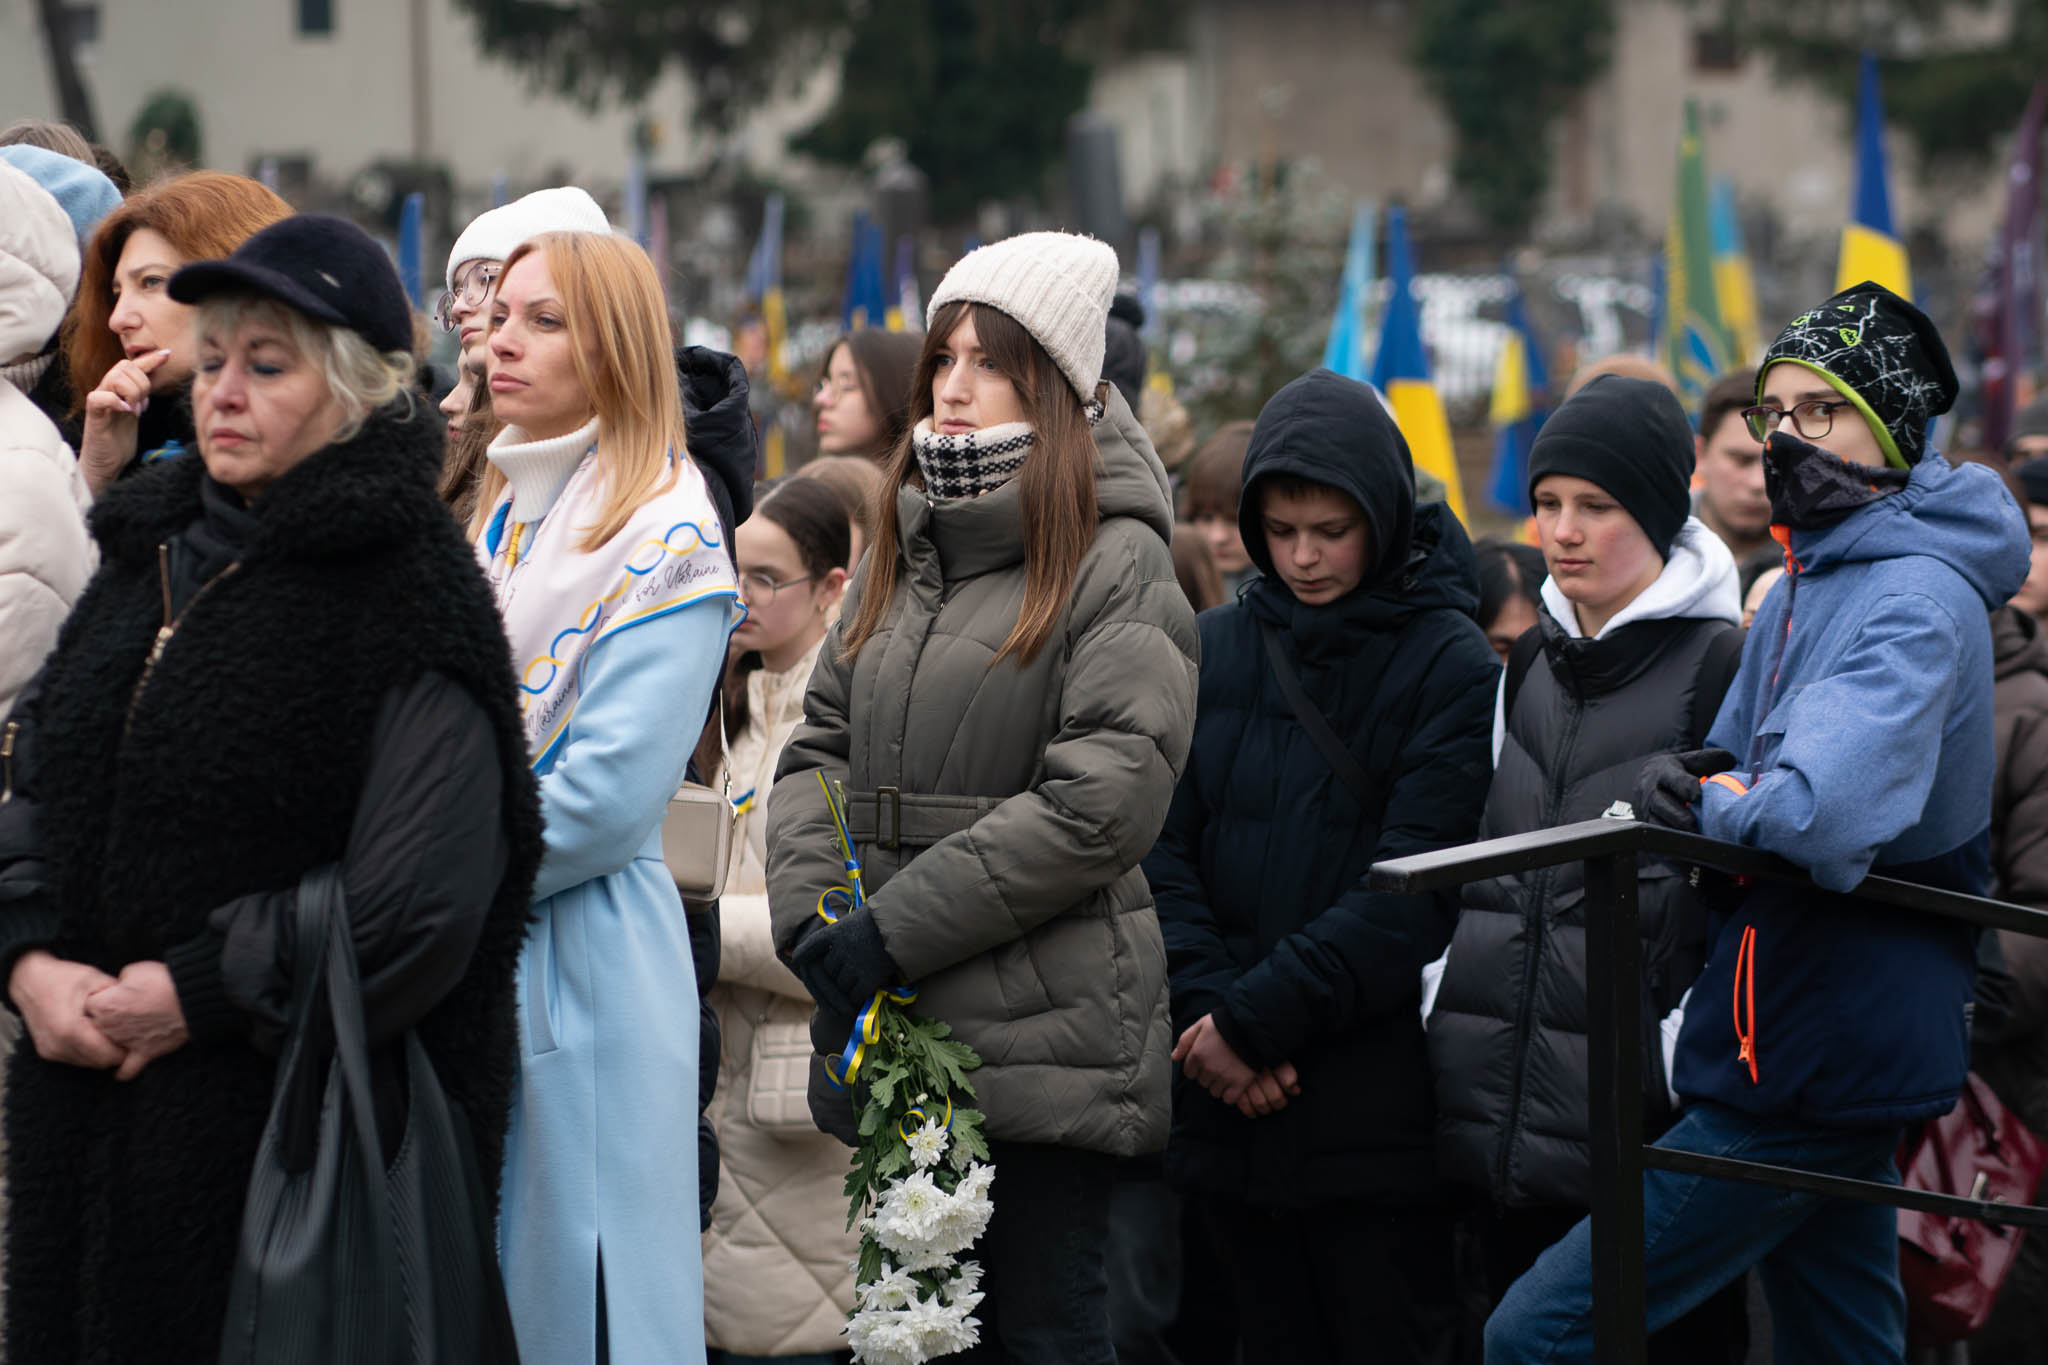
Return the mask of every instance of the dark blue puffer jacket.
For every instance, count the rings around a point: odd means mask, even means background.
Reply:
[[[1355,1197],[1414,1203],[1434,1197],[1431,1079],[1419,1019],[1419,972],[1447,943],[1455,907],[1437,896],[1376,894],[1364,882],[1373,862],[1470,841],[1486,795],[1498,661],[1471,617],[1478,601],[1471,548],[1462,527],[1441,503],[1415,507],[1408,452],[1398,432],[1367,387],[1319,370],[1281,390],[1261,415],[1247,455],[1241,521],[1246,547],[1262,572],[1235,602],[1202,615],[1198,717],[1191,755],[1158,843],[1145,862],[1168,950],[1175,1035],[1208,1013],[1246,1062],[1258,1069],[1292,1061],[1303,1090],[1281,1113],[1248,1120],[1177,1075],[1168,1168],[1176,1183],[1273,1208]],[[1377,556],[1366,582],[1335,604],[1303,606],[1272,573],[1259,516],[1259,481],[1274,474],[1297,475],[1344,490],[1365,507]],[[1260,623],[1278,626],[1303,686],[1374,782],[1373,800],[1362,809],[1293,716],[1265,656]]]
[[[1710,930],[1710,957],[1689,1001],[1673,1073],[1676,1092],[1756,1113],[1847,1125],[1880,1126],[1943,1114],[1952,1107],[1970,1062],[1966,1008],[1972,996],[1975,932],[1970,926],[1875,906],[1843,895],[1870,872],[1981,895],[1988,884],[1993,748],[1993,662],[1988,614],[2022,585],[2028,570],[2027,522],[1990,469],[1950,465],[1931,449],[1913,469],[1908,486],[1821,530],[1792,530],[1787,574],[1762,603],[1709,743],[1735,753],[1738,770],[1703,787],[1701,827],[1708,836],[1774,852],[1808,869],[1824,892],[1760,884]]]

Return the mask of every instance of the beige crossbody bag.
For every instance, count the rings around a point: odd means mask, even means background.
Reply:
[[[715,900],[722,894],[728,873],[737,816],[731,800],[731,759],[725,727],[723,685],[719,686],[715,720],[720,741],[720,787],[716,789],[700,783],[687,782],[669,799],[662,827],[662,855],[680,894],[686,901],[703,902]]]

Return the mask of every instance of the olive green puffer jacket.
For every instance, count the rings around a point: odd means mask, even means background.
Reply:
[[[1169,1034],[1165,953],[1141,862],[1160,830],[1193,734],[1198,644],[1192,612],[1175,581],[1170,556],[1171,513],[1165,471],[1122,397],[1105,385],[1107,412],[1096,426],[1099,527],[1058,630],[1030,663],[992,662],[1019,615],[1025,584],[1023,512],[1015,481],[976,499],[931,501],[915,486],[898,490],[900,575],[894,604],[853,662],[844,660],[840,625],[827,638],[805,700],[805,720],[784,750],[770,806],[768,881],[776,949],[784,961],[814,925],[820,892],[844,880],[818,775],[844,786],[872,913],[890,955],[918,990],[917,1011],[946,1021],[984,1060],[974,1079],[990,1136],[1126,1155],[1163,1148],[1169,1121]],[[846,1108],[814,1060],[811,1093],[814,1115]],[[854,617],[865,572],[849,587],[843,617]]]

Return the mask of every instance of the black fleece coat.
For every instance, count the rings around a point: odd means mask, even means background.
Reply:
[[[292,888],[307,869],[349,861],[368,779],[386,763],[376,738],[403,726],[393,704],[453,685],[482,711],[497,766],[504,870],[460,975],[415,1024],[450,1097],[467,1112],[486,1179],[497,1172],[517,1059],[513,977],[540,848],[538,803],[519,727],[508,646],[472,553],[432,492],[441,448],[439,421],[422,404],[413,415],[377,414],[355,439],[320,451],[276,481],[253,510],[257,525],[235,571],[192,600],[153,667],[147,662],[163,616],[165,546],[186,545],[201,508],[202,464],[196,455],[141,472],[113,488],[91,514],[103,564],[69,621],[40,681],[31,771],[47,890],[41,938],[56,954],[117,972],[127,962],[188,958],[180,989],[206,976],[188,961],[224,927],[217,911]],[[190,1041],[124,1084],[103,1073],[43,1062],[25,1042],[13,1055],[6,1118],[9,1159],[7,1349],[13,1360],[205,1360],[215,1354],[249,1171],[271,1094],[275,1061],[259,1047],[260,1017],[243,1030],[199,1029]],[[389,1017],[370,1019],[372,1038],[394,1036]]]
[[[1419,971],[1448,941],[1453,909],[1443,896],[1376,893],[1364,881],[1373,862],[1469,841],[1481,816],[1490,758],[1490,716],[1499,662],[1472,617],[1478,597],[1471,545],[1442,504],[1415,505],[1408,449],[1368,388],[1320,369],[1283,389],[1262,411],[1247,454],[1240,520],[1247,549],[1262,572],[1235,602],[1202,614],[1198,716],[1191,755],[1160,838],[1144,864],[1167,942],[1175,1035],[1209,1013],[1240,1058],[1256,1069],[1292,1061],[1303,1091],[1279,1113],[1249,1120],[1177,1074],[1167,1170],[1177,1184],[1267,1207],[1310,1206],[1341,1198],[1417,1204],[1435,1196],[1430,1080],[1419,1018]],[[1292,474],[1343,491],[1366,511],[1374,560],[1361,586],[1331,605],[1304,606],[1274,574],[1260,517],[1262,480]],[[1307,735],[1282,694],[1262,644],[1261,626],[1276,627],[1303,687],[1368,775],[1374,791],[1362,807]]]

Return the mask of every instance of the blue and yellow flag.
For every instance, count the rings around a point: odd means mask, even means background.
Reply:
[[[1542,350],[1527,319],[1522,292],[1517,288],[1506,307],[1508,333],[1497,360],[1489,416],[1496,433],[1495,460],[1489,496],[1500,509],[1512,515],[1526,515],[1529,510],[1528,476],[1530,452],[1536,435],[1548,413],[1548,376]]]
[[[1340,294],[1322,361],[1323,366],[1350,379],[1366,380],[1364,310],[1373,270],[1374,232],[1374,208],[1369,202],[1361,201],[1356,205],[1340,285]]]
[[[1659,339],[1659,357],[1678,381],[1681,399],[1689,410],[1695,407],[1716,378],[1731,365],[1733,348],[1722,316],[1715,272],[1705,156],[1697,103],[1687,100],[1681,135],[1673,206],[1667,229],[1664,271],[1663,335]]]
[[[749,259],[744,287],[745,296],[760,308],[767,339],[768,387],[780,393],[787,380],[786,357],[787,321],[782,282],[783,229],[786,202],[779,191],[765,198],[760,236]],[[763,434],[763,474],[770,479],[782,475],[785,462],[785,435],[779,424],[770,424]]]
[[[1434,385],[1420,332],[1419,314],[1413,292],[1413,268],[1403,209],[1393,208],[1388,211],[1388,248],[1390,292],[1370,381],[1386,395],[1416,466],[1436,476],[1446,486],[1446,502],[1462,523],[1467,518],[1453,445],[1443,405]]]
[[[1859,89],[1856,184],[1852,218],[1843,231],[1836,286],[1838,291],[1869,279],[1908,299],[1912,298],[1909,263],[1904,246],[1894,231],[1883,142],[1884,120],[1876,57],[1868,52],[1862,55]]]
[[[1732,183],[1724,176],[1713,181],[1710,206],[1714,277],[1721,317],[1732,346],[1732,364],[1751,365],[1761,357],[1762,348],[1753,275],[1742,238]]]
[[[842,329],[848,331],[886,326],[888,303],[884,275],[884,242],[882,227],[864,211],[855,214],[853,247],[842,308]]]

